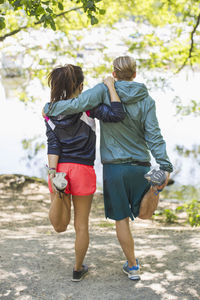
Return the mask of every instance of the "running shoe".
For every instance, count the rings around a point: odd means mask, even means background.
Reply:
[[[73,270],[73,276],[72,281],[77,282],[81,281],[87,274],[88,272],[88,266],[86,265],[82,265],[82,270],[78,271]]]
[[[155,186],[156,185],[161,186],[165,181],[167,177],[166,176],[165,171],[161,170],[157,170],[153,169],[152,170],[145,174],[144,177],[146,179],[151,183],[151,185]]]
[[[128,265],[128,260],[123,266],[123,272],[129,276],[127,277],[131,280],[140,280],[140,275],[139,277],[140,269],[138,259],[136,259],[136,261],[137,265],[130,268]]]
[[[60,192],[64,192],[65,188],[67,187],[68,181],[65,179],[66,173],[62,172],[58,172],[54,175],[56,176],[52,179],[52,181],[56,189]]]

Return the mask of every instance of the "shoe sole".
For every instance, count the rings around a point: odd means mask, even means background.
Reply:
[[[131,280],[140,280],[141,279],[139,275],[130,275],[129,273],[123,269],[123,271],[127,276],[128,274],[128,278]],[[129,274],[130,276],[129,278]]]
[[[57,182],[53,182],[54,187],[59,191],[64,191],[66,189],[67,185],[68,184],[66,184],[61,187],[60,186]]]
[[[65,190],[68,184],[68,181],[64,178],[62,177],[64,176],[59,176],[59,174],[65,174],[66,176],[66,173],[61,172],[59,173],[55,173],[58,175],[52,179],[52,181],[54,185],[54,186],[57,190],[61,192]]]
[[[74,282],[80,282],[83,278],[84,280],[84,277],[88,275],[88,271],[85,273],[84,273],[80,279],[73,279],[72,277],[71,281]]]
[[[167,176],[166,178],[166,174],[163,174],[162,177],[163,177],[161,181],[159,181],[155,178],[151,178],[153,177],[153,174],[151,174],[149,175],[148,173],[144,175],[144,178],[148,180],[152,185],[159,185],[159,186],[163,185],[166,180]]]
[[[58,187],[53,183],[54,186],[57,191],[63,193],[65,190],[67,186],[67,184],[63,189],[59,189],[59,187]]]

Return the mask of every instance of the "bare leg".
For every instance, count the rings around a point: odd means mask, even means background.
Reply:
[[[71,214],[71,204],[70,195],[64,195],[64,199],[60,198],[58,193],[51,193],[51,204],[49,212],[49,217],[50,221],[54,228],[56,232],[62,232],[66,231],[67,227],[68,223],[69,225]]]
[[[77,271],[81,270],[82,268],[83,261],[85,257],[89,244],[89,232],[88,228],[89,214],[90,212],[93,195],[89,195],[87,196],[72,196],[73,203],[74,207],[74,225],[76,233],[75,248],[75,258],[76,260],[74,270]]]
[[[134,250],[134,241],[131,232],[129,224],[129,217],[119,221],[116,221],[116,229],[117,237],[124,253],[128,261],[128,265],[129,267],[136,266],[136,260]]]
[[[153,187],[150,187],[149,191],[145,194],[141,202],[139,213],[139,215],[138,217],[142,219],[150,219],[152,216],[158,205],[159,198],[159,194],[157,195],[155,195],[155,189],[154,191]]]

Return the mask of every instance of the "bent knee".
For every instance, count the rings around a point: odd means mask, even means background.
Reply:
[[[67,230],[67,226],[62,226],[64,225],[60,226],[53,226],[55,231],[58,233],[61,233],[66,231]]]
[[[151,219],[151,218],[153,214],[153,213],[150,214],[148,213],[144,214],[139,214],[138,216],[139,218],[144,220]]]

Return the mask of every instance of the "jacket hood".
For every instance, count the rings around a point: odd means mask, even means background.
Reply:
[[[146,86],[142,83],[140,83],[132,81],[116,81],[115,83],[115,87],[118,94],[122,102],[127,103],[127,104],[136,103],[143,100],[148,96],[148,92]]]

